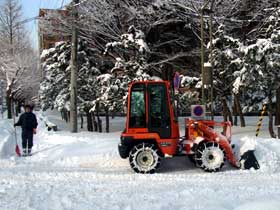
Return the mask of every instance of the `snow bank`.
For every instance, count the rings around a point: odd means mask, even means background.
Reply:
[[[15,129],[13,128],[13,124],[12,120],[0,120],[0,129],[1,127],[0,136],[0,159],[9,157],[14,156],[15,152],[15,139],[14,135]]]
[[[265,172],[280,172],[280,170],[278,166],[280,165],[280,141],[276,140],[277,139],[263,138],[258,138],[250,136],[244,136],[240,138],[235,138],[233,139],[233,143],[235,146],[234,151],[237,158],[240,159],[240,158],[244,153],[245,152],[249,150],[254,150],[255,152],[256,157],[260,165],[260,171]]]
[[[262,173],[263,172],[278,173],[280,172],[280,167],[279,169],[280,163],[280,141],[276,139],[266,139],[258,138],[256,142],[257,142],[256,147],[255,153],[258,160],[260,164]]]
[[[234,142],[235,146],[236,144],[236,148],[237,150],[235,151],[237,155],[239,158],[247,151],[251,150],[255,150],[256,144],[256,139],[254,137],[250,137],[246,136],[239,139],[235,139]]]

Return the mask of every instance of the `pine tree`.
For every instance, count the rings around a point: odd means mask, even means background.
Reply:
[[[273,15],[269,17],[270,22],[268,25],[266,32],[266,38],[261,39],[257,39],[255,43],[245,47],[243,50],[244,54],[243,63],[243,67],[238,74],[235,84],[235,88],[237,91],[242,88],[247,90],[247,98],[246,102],[248,108],[249,106],[251,111],[256,105],[260,109],[262,102],[267,102],[269,106],[269,119],[270,117],[269,127],[270,133],[272,137],[276,136],[273,131],[273,118],[272,107],[273,99],[276,93],[280,86],[280,72],[279,74],[280,64],[279,60],[280,54],[280,40],[279,13],[279,8]]]
[[[232,121],[232,115],[229,104],[231,105],[233,100],[239,108],[239,114],[241,118],[241,126],[245,126],[245,122],[242,113],[239,102],[238,93],[234,93],[234,99],[232,98],[233,94],[233,84],[235,80],[235,73],[239,70],[241,61],[240,56],[241,58],[240,48],[241,50],[242,45],[239,40],[232,37],[226,34],[225,30],[223,25],[220,25],[215,35],[216,38],[213,41],[213,51],[212,55],[213,63],[213,72],[214,88],[216,100],[221,102],[223,108],[223,112],[224,120],[228,120]],[[209,59],[211,59],[210,56],[209,54]]]

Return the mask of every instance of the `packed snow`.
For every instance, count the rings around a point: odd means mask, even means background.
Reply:
[[[249,145],[255,144],[256,150],[256,155],[261,167],[259,171],[251,170],[238,170],[227,164],[220,173],[207,173],[193,166],[186,157],[178,157],[164,160],[158,174],[148,175],[135,174],[130,168],[128,161],[120,158],[117,149],[120,134],[125,123],[124,118],[116,118],[111,121],[111,133],[92,133],[83,131],[75,135],[66,131],[68,125],[61,121],[58,114],[49,114],[43,117],[41,113],[37,113],[38,118],[50,121],[58,125],[59,132],[48,132],[42,120],[39,120],[38,134],[34,138],[33,156],[21,158],[14,156],[15,141],[13,125],[13,121],[0,119],[0,208],[5,210],[26,209],[84,210],[88,209],[109,210],[145,210],[149,209],[160,210],[261,210],[280,210],[280,193],[280,141],[268,138],[268,133],[262,129],[259,139],[254,137],[255,126],[257,122],[257,117],[247,118],[248,127],[244,128],[234,127],[234,142],[243,141],[249,142]],[[17,137],[20,141],[20,132],[18,128]],[[264,127],[267,127],[267,120],[264,120]],[[180,119],[182,126],[184,119]]]

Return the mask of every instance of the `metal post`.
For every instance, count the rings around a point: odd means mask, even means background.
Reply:
[[[205,9],[208,5],[210,1],[211,0],[207,0],[203,6],[201,8],[201,15],[200,19],[201,29],[201,65],[202,81],[202,104],[206,104],[205,98],[204,79],[204,52],[205,54],[204,45],[204,11]]]
[[[257,126],[256,133],[256,137],[258,137],[262,124],[262,123],[264,116],[264,115],[266,111],[267,105],[265,104],[263,104],[263,106],[259,120]]]
[[[213,76],[213,71],[214,73],[213,67],[214,63],[213,65],[213,12],[211,12],[210,15],[210,24],[209,28],[210,38],[210,60],[212,71],[212,72],[211,90],[211,94],[210,98],[211,102],[211,120],[214,120],[214,107],[213,96],[214,98],[213,93],[214,95],[213,81],[214,77]],[[214,3],[215,0],[212,0],[210,10],[213,11]]]
[[[204,17],[203,19],[204,12],[203,14],[204,6],[201,10],[201,17],[200,21],[201,25],[201,65],[202,81],[202,104],[205,104],[205,97],[204,80],[204,27],[203,29],[204,25]]]
[[[77,77],[78,71],[77,60],[77,56],[78,36],[78,31],[76,25],[78,18],[78,14],[76,5],[79,3],[79,0],[72,0],[75,5],[73,8],[73,16],[72,33],[72,37],[71,56],[71,78],[70,91],[71,89],[70,98],[70,118],[71,132],[75,133],[78,132],[78,126],[77,107]]]

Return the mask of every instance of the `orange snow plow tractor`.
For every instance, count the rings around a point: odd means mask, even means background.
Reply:
[[[169,157],[186,155],[198,167],[209,172],[215,172],[221,170],[226,160],[235,167],[245,169],[253,168],[258,169],[259,165],[252,150],[245,152],[241,157],[237,159],[234,154],[231,143],[231,126],[230,122],[217,122],[209,120],[190,118],[185,118],[185,136],[180,138],[179,125],[173,98],[174,98],[173,89],[167,81],[143,81],[131,83],[129,87],[126,126],[125,130],[121,135],[120,143],[118,147],[121,158],[129,158],[129,162],[132,169],[138,173],[153,173],[159,168],[162,158]],[[221,126],[223,129],[221,133],[213,129],[217,126]],[[204,111],[198,107],[197,112]]]

